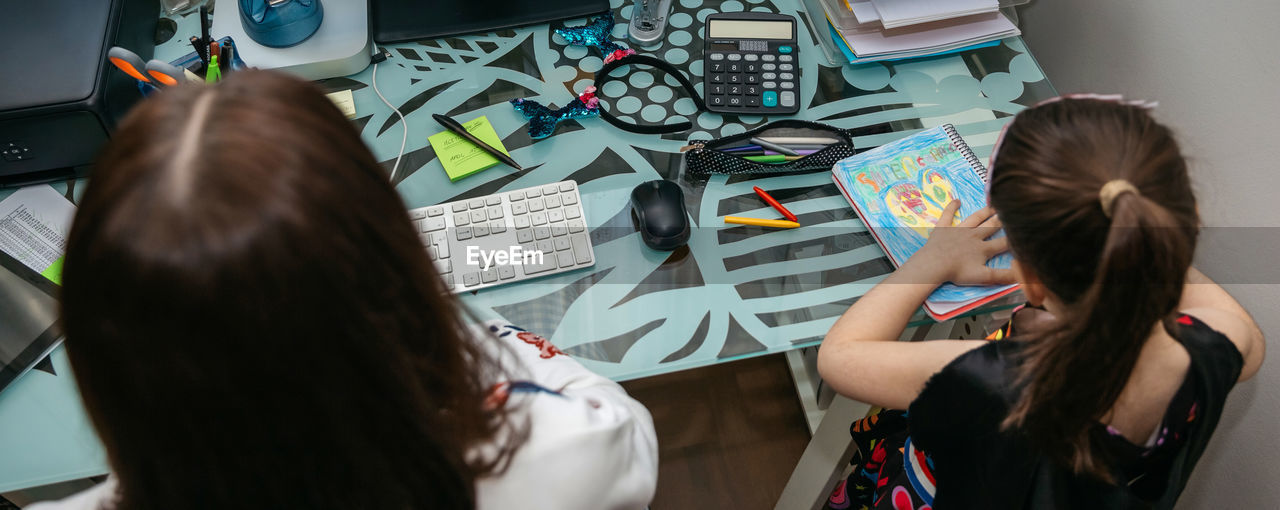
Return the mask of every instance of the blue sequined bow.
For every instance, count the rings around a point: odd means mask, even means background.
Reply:
[[[569,44],[592,46],[599,50],[606,63],[626,55],[635,53],[635,51],[612,41],[612,31],[615,25],[614,17],[611,11],[607,11],[601,16],[596,18],[583,27],[568,27],[554,30],[557,34],[566,39]]]
[[[529,121],[528,131],[532,139],[541,139],[551,135],[557,124],[566,120],[593,117],[599,115],[598,100],[594,95],[595,87],[590,87],[563,108],[553,110],[535,101],[522,98],[510,100],[514,108],[525,116]]]

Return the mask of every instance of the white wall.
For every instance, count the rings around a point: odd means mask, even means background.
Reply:
[[[1280,2],[1265,0],[1218,2],[1199,0],[1034,0],[1020,10],[1024,38],[1052,84],[1061,92],[1120,92],[1127,97],[1160,101],[1155,115],[1178,132],[1184,153],[1191,158],[1201,212],[1207,228],[1195,265],[1221,283],[1256,317],[1267,337],[1271,357],[1280,356],[1280,203],[1280,30]],[[1235,388],[1216,434],[1179,504],[1178,509],[1275,508],[1280,498],[1280,372],[1271,359],[1254,379]]]

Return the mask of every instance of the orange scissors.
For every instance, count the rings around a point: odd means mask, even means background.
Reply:
[[[178,67],[157,59],[144,63],[136,53],[120,47],[112,47],[108,53],[108,60],[119,69],[138,81],[155,86],[174,86],[186,80],[185,74]]]

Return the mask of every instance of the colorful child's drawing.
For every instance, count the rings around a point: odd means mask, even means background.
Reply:
[[[952,143],[943,129],[933,128],[842,161],[835,166],[835,174],[860,210],[869,226],[873,226],[895,265],[900,265],[923,246],[946,205],[953,199],[961,200],[959,219],[972,214],[986,205],[984,183]],[[930,295],[930,301],[953,302],[966,301],[984,296],[991,291],[986,287],[962,287],[947,283]],[[1007,253],[987,262],[991,267],[1010,267],[1011,258]]]

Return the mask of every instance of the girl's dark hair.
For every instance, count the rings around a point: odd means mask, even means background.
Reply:
[[[118,477],[119,509],[228,508],[473,508],[476,478],[501,469],[523,434],[510,430],[504,409],[484,406],[489,387],[502,373],[489,352],[470,339],[460,311],[429,260],[405,206],[349,121],[313,85],[281,74],[243,70],[214,86],[186,85],[164,90],[130,112],[97,164],[71,230],[65,266],[62,311],[68,352],[83,399]]]
[[[1124,389],[1144,343],[1158,323],[1170,320],[1181,297],[1184,280],[1193,256],[1199,222],[1185,162],[1169,129],[1156,122],[1144,108],[1096,99],[1063,99],[1023,111],[1012,121],[994,158],[990,200],[1004,225],[1012,251],[1020,264],[1032,270],[1066,307],[1057,329],[1027,346],[1019,377],[1025,388],[1003,425],[1017,428],[1047,455],[1077,471],[1112,480],[1107,460],[1090,436]],[[1110,218],[1103,212],[1099,191],[1108,181],[1124,179],[1138,190],[1119,194],[1112,203]]]

